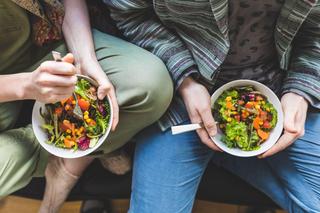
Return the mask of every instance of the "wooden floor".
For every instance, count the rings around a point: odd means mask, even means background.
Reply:
[[[0,213],[36,213],[40,205],[40,201],[11,196],[3,200],[0,200]],[[222,204],[215,203],[203,201],[196,201],[193,213],[244,213],[247,207],[243,206],[239,206]],[[114,207],[114,213],[126,213],[128,208],[129,202],[128,200],[113,200],[112,203]],[[78,213],[80,209],[81,202],[68,202],[64,204],[64,205],[60,213]],[[283,211],[277,211],[277,213],[286,213]]]

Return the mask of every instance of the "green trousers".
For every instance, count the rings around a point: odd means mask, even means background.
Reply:
[[[117,99],[120,108],[119,123],[116,131],[111,133],[104,144],[99,148],[100,152],[107,153],[111,152],[122,146],[140,130],[158,120],[168,107],[172,97],[173,88],[171,79],[165,66],[160,59],[148,52],[134,45],[117,38],[107,35],[96,30],[93,30],[94,40],[96,50],[96,54],[100,64],[115,87]],[[18,102],[0,103],[0,197],[5,196],[27,185],[33,177],[39,176],[43,176],[47,162],[48,154],[40,145],[37,141],[29,124],[26,128],[12,129],[18,118],[19,113],[23,108],[23,102]],[[46,60],[52,60],[50,53],[36,64],[31,67],[29,71],[33,70],[42,62]],[[63,54],[68,53],[64,44],[55,49]]]

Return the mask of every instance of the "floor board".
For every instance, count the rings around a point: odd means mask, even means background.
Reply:
[[[12,196],[10,196],[5,199],[0,200],[0,213],[36,213],[40,205],[40,201]],[[197,200],[194,207],[193,213],[245,213],[245,209],[248,207],[242,206],[230,205]],[[129,205],[129,200],[121,199],[113,200],[112,203],[114,209],[114,213],[126,213]],[[63,207],[60,213],[78,213],[80,209],[81,202],[66,202]],[[286,213],[283,211],[277,211],[277,213]]]

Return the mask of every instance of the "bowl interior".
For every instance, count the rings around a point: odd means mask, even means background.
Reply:
[[[213,106],[215,102],[224,91],[229,89],[233,87],[244,86],[250,86],[248,85],[254,86],[255,89],[265,95],[270,103],[272,103],[278,113],[278,119],[277,123],[275,127],[272,131],[268,139],[261,145],[260,149],[252,151],[244,151],[238,148],[229,148],[225,143],[221,141],[223,135],[222,131],[218,131],[217,135],[211,138],[218,147],[229,154],[241,157],[250,157],[259,155],[263,153],[272,147],[277,141],[282,134],[283,126],[283,114],[281,104],[278,98],[273,91],[264,85],[258,82],[250,80],[237,80],[228,83],[217,89],[211,97],[211,105]]]
[[[39,102],[35,102],[32,113],[32,125],[34,133],[38,141],[44,149],[48,151],[50,153],[56,156],[64,158],[77,158],[85,156],[93,152],[105,142],[110,132],[112,124],[113,116],[113,114],[111,102],[109,96],[108,98],[107,96],[110,107],[110,118],[108,127],[105,134],[100,138],[95,146],[86,150],[79,150],[75,151],[71,149],[66,149],[55,147],[54,145],[46,143],[48,139],[46,132],[41,127],[45,122],[43,118],[41,117],[40,112],[40,108],[45,109],[43,103]]]

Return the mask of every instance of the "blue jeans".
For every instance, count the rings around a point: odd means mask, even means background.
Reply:
[[[199,183],[207,165],[210,160],[242,178],[267,195],[283,208],[290,212],[297,212],[320,213],[320,113],[309,113],[307,118],[305,135],[300,139],[295,142],[292,146],[270,158],[261,160],[256,158],[242,158],[236,157],[223,153],[218,153],[211,150],[201,143],[198,136],[195,132],[191,132],[173,136],[170,130],[163,132],[155,125],[146,129],[137,136],[137,144],[135,156],[130,213],[187,213],[191,212]]]

